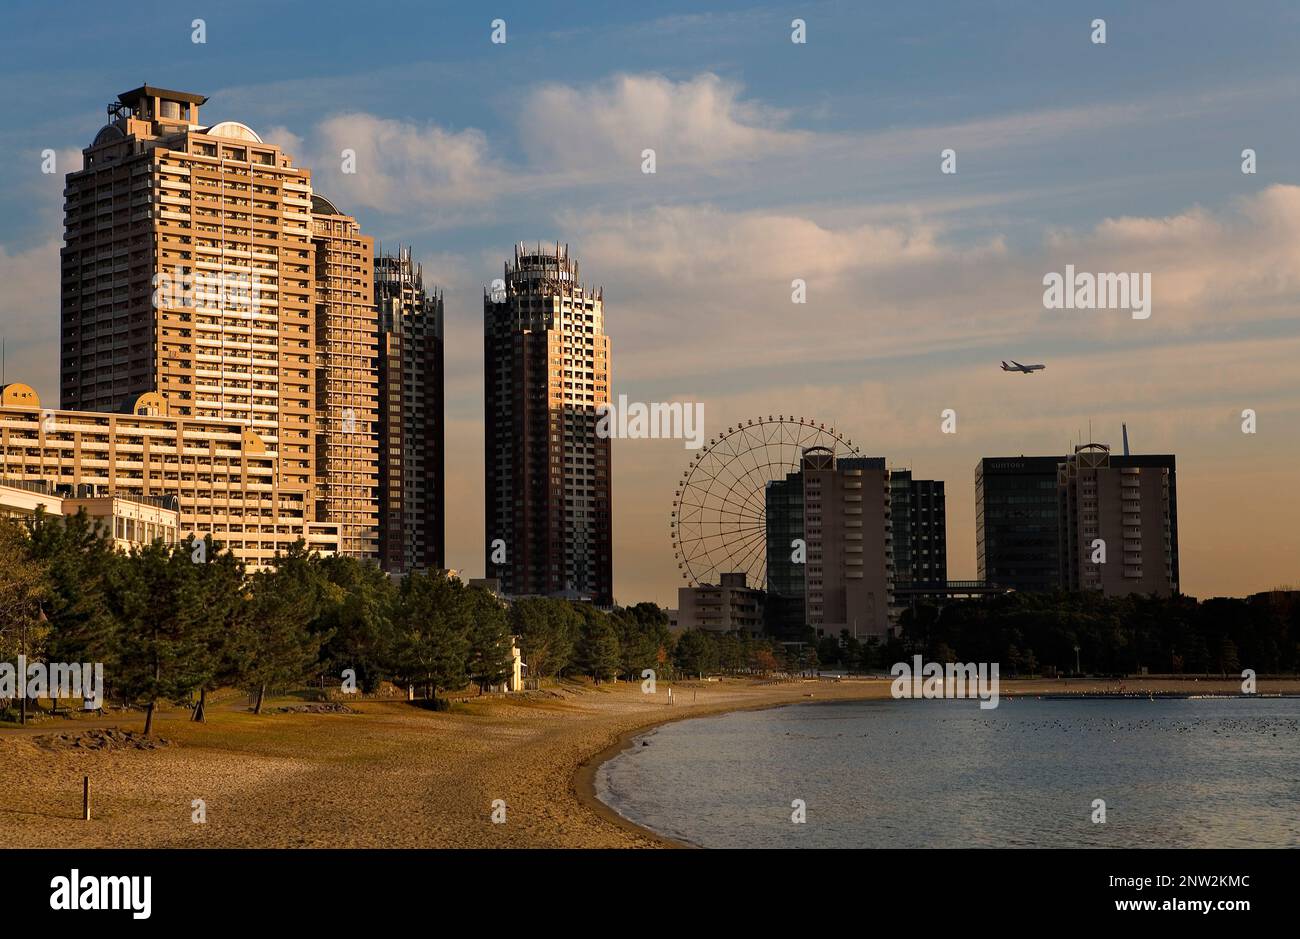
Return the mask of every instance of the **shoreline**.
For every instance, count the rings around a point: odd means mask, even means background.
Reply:
[[[773,701],[755,702],[733,706],[721,705],[716,708],[680,714],[621,732],[616,740],[580,763],[574,773],[570,790],[578,803],[605,821],[633,835],[659,843],[661,847],[677,849],[701,849],[700,846],[674,839],[634,822],[600,799],[596,792],[596,776],[604,764],[634,747],[637,740],[667,725],[685,720],[699,719],[746,711],[757,711],[808,704],[818,704],[830,701],[866,701],[876,699],[872,696],[811,700]],[[877,679],[863,679],[863,681],[880,681]]]
[[[277,698],[262,716],[250,714],[241,695],[229,695],[210,702],[207,724],[193,724],[181,708],[162,711],[155,733],[173,745],[143,750],[122,739],[77,741],[105,724],[138,734],[143,716],[135,712],[102,718],[46,720],[25,729],[0,729],[0,838],[12,847],[251,848],[543,848],[576,849],[693,847],[687,842],[646,829],[603,802],[595,794],[599,767],[667,723],[734,712],[830,701],[892,700],[890,679],[820,679],[778,682],[738,679],[674,684],[674,705],[642,693],[637,683],[562,682],[524,695],[469,699],[439,713],[392,700],[356,700],[353,713],[280,713],[277,706],[301,704],[300,698]],[[1171,693],[1199,696],[1239,691],[1240,682],[1153,680],[1117,682],[1006,681],[1001,697],[1145,697]],[[1261,681],[1260,696],[1300,694],[1300,679]],[[81,820],[83,775],[91,778],[93,821]],[[207,803],[206,824],[192,824],[191,801],[197,798]],[[493,807],[508,805],[508,821],[493,823]],[[39,737],[70,737],[57,747]]]
[[[573,775],[570,791],[578,803],[604,821],[634,836],[651,841],[664,848],[705,850],[702,846],[680,841],[641,825],[623,815],[599,798],[596,791],[596,777],[603,765],[634,747],[637,740],[669,724],[684,720],[713,717],[724,714],[841,701],[894,700],[891,696],[864,695],[814,699],[756,702],[677,715],[620,733],[617,740],[580,762]],[[1176,688],[1133,690],[1098,685],[1126,685],[1128,681],[1078,681],[1087,689],[1076,692],[1043,688],[1031,689],[1029,685],[1056,685],[1060,680],[1026,679],[1025,687],[1012,689],[1000,694],[1000,698],[1029,698],[1043,700],[1191,700],[1211,698],[1238,699],[1300,699],[1300,681],[1283,679],[1278,683],[1290,686],[1287,690],[1244,694],[1239,691],[1197,689],[1188,686],[1200,683],[1177,679],[1143,679],[1147,681],[1175,684]],[[809,679],[807,683],[853,684],[870,682],[874,685],[892,683],[892,678]],[[1218,684],[1238,684],[1230,679]]]

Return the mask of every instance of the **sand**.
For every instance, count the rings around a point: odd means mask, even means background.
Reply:
[[[244,696],[229,696],[210,705],[207,725],[190,723],[184,710],[163,711],[154,731],[172,743],[160,749],[52,750],[37,746],[36,736],[104,725],[139,731],[143,716],[131,713],[101,721],[48,719],[34,728],[0,730],[0,844],[16,847],[670,847],[672,843],[629,823],[595,800],[592,789],[595,768],[641,732],[662,722],[725,711],[811,701],[889,697],[887,679],[775,683],[732,681],[676,684],[671,707],[662,682],[657,695],[642,694],[639,683],[564,684],[543,693],[472,700],[440,714],[397,701],[349,702],[358,713],[286,713],[274,709],[302,701],[276,698],[259,717],[248,712]],[[1002,682],[1002,695],[1114,690],[1114,683]],[[1125,690],[1236,691],[1240,682],[1169,682],[1131,678]],[[92,779],[92,821],[81,820],[82,775]],[[1260,693],[1300,692],[1300,682],[1260,682]],[[194,800],[202,800],[207,823],[193,822]]]

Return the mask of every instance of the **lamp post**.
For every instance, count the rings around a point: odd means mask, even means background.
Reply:
[[[1079,661],[1080,646],[1077,644],[1073,647],[1076,654],[1076,675],[1080,674],[1081,672]]]

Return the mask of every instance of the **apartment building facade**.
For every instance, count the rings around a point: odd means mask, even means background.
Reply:
[[[422,267],[413,262],[411,249],[399,247],[393,253],[381,251],[375,258],[374,288],[378,320],[379,442],[379,554],[381,567],[392,573],[445,568],[444,304],[441,291],[425,292]]]
[[[120,95],[108,108],[108,122],[83,152],[83,168],[68,174],[65,189],[65,243],[61,257],[61,403],[64,413],[127,413],[186,422],[186,434],[207,434],[223,455],[230,426],[258,464],[255,481],[243,480],[231,510],[259,516],[251,529],[236,519],[224,526],[193,492],[180,492],[183,519],[203,530],[236,535],[230,546],[255,566],[285,528],[339,533],[324,538],[334,550],[359,558],[378,559],[378,333],[373,294],[373,244],[353,219],[313,192],[310,171],[241,122],[201,123],[204,96],[145,85]],[[261,495],[263,463],[274,477],[277,521],[267,531],[249,493]],[[147,477],[148,489],[176,478],[167,472]],[[214,467],[213,484],[231,475],[226,463]]]
[[[311,490],[315,468],[314,313],[310,173],[237,121],[203,126],[198,117],[206,97],[145,85],[123,94],[109,108],[109,120],[83,152],[83,169],[68,174],[65,191],[65,243],[61,255],[61,405],[69,411],[114,411],[127,399],[151,391],[164,396],[174,416],[238,422],[258,435],[278,456],[279,483]]]
[[[284,484],[277,471],[278,455],[261,436],[238,421],[171,415],[166,400],[153,391],[139,396],[122,412],[92,412],[45,409],[31,387],[14,383],[0,388],[0,478],[59,499],[71,513],[84,504],[91,515],[122,520],[120,530],[114,522],[115,537],[138,544],[152,533],[165,540],[212,536],[256,570],[301,539],[321,553],[335,553],[338,545],[337,525],[312,521],[306,490]],[[123,503],[168,510],[177,516],[174,523],[161,513],[132,510]]]
[[[705,584],[678,588],[678,602],[676,625],[679,630],[702,629],[722,633],[739,632],[756,637],[764,634],[763,591],[748,586],[745,572],[721,573],[718,585]]]
[[[529,248],[521,244],[504,267],[504,275],[484,292],[485,411],[485,555],[487,575],[500,578],[504,592],[511,595],[562,595],[589,598],[600,606],[612,603],[611,440],[597,434],[597,407],[610,401],[610,341],[604,330],[603,291],[582,286],[577,262],[564,246]]]
[[[803,505],[806,547],[806,621],[821,635],[838,637],[843,630],[858,639],[887,637],[890,629],[893,603],[892,586],[894,577],[889,477],[884,458],[838,458],[827,447],[807,448],[802,455]]]
[[[94,527],[108,536],[117,550],[125,551],[159,541],[169,546],[180,541],[180,517],[175,496],[149,497],[118,495],[91,495],[93,488],[82,485],[82,498],[65,497],[47,480],[11,480],[0,477],[0,518],[32,519],[39,513],[53,518],[74,516],[83,511]]]
[[[1077,591],[1097,591],[1109,596],[1122,596],[1134,593],[1167,596],[1178,591],[1175,470],[1173,456],[1141,457],[1112,456],[1107,444],[1091,443],[1078,446],[1058,466],[1058,494],[1062,523],[1060,531],[1061,582],[1066,589]]]
[[[312,198],[312,239],[314,259],[314,314],[316,439],[315,448],[315,519],[339,524],[341,554],[361,559],[379,560],[379,524],[378,483],[379,434],[378,323],[375,316],[373,239],[362,234],[355,219],[340,212],[333,203],[316,193]]]

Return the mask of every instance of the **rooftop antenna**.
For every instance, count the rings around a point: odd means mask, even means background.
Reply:
[[[1126,422],[1122,424],[1123,442],[1123,455],[1126,457],[1130,455],[1129,442]]]

